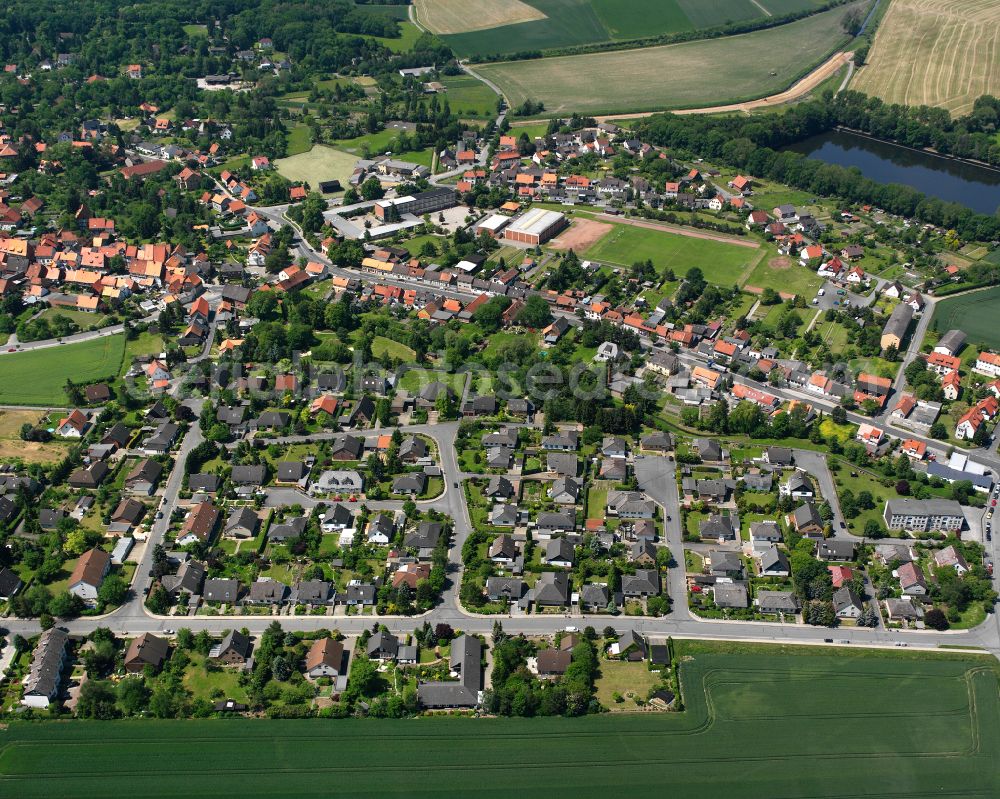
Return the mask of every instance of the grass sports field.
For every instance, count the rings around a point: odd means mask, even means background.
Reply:
[[[307,181],[314,188],[323,180],[339,179],[345,187],[359,156],[326,146],[316,145],[310,151],[276,160],[276,168],[281,175],[291,181]]]
[[[864,9],[867,2],[846,5],[779,27],[739,35],[657,47],[481,65],[475,70],[499,86],[514,107],[529,99],[543,102],[547,113],[609,113],[707,106],[750,100],[782,91],[848,41],[840,23],[851,8]]]
[[[997,310],[1000,305],[1000,287],[974,292],[957,297],[939,300],[935,307],[933,322],[937,329],[942,333],[952,328],[958,328],[966,333],[970,346],[980,346],[992,349],[1000,348],[1000,328],[997,324]]]
[[[984,94],[1000,95],[1000,2],[996,0],[893,0],[876,33],[867,61],[852,82],[850,87],[893,103],[940,106],[957,115],[970,113],[975,98]]]
[[[815,9],[824,4],[820,0],[491,0],[416,0],[418,19],[430,30],[442,36],[454,50],[464,56],[492,56],[526,50],[549,50],[562,47],[646,38],[720,27],[727,24]]]
[[[86,797],[138,794],[144,796],[309,796],[508,797],[514,795],[560,797],[606,797],[610,792],[639,791],[646,795],[764,797],[771,799],[854,797],[996,797],[998,788],[1000,733],[996,662],[959,654],[911,657],[869,650],[832,655],[814,648],[795,654],[718,654],[713,643],[678,642],[685,713],[606,714],[573,720],[544,718],[488,720],[432,718],[413,721],[315,720],[293,721],[238,720],[12,723],[0,731],[0,794],[25,799],[63,795]]]
[[[120,334],[93,339],[83,342],[0,356],[0,404],[48,405],[63,406],[67,400],[63,389],[68,378],[78,383],[116,377],[120,371],[125,347],[125,335]]]
[[[684,275],[692,267],[700,267],[707,281],[724,286],[732,286],[759,253],[758,249],[704,239],[689,237],[653,229],[624,225],[613,225],[611,230],[580,255],[588,259],[628,266],[637,261],[651,260],[659,270],[669,266],[678,275]]]

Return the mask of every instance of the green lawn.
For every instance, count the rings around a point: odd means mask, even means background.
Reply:
[[[441,82],[446,86],[446,91],[443,96],[447,99],[452,112],[462,118],[470,117],[481,118],[494,118],[496,114],[497,95],[487,86],[477,78],[464,74],[451,76],[447,75],[441,77]]]
[[[747,278],[747,285],[759,288],[769,288],[789,294],[797,294],[807,299],[811,299],[824,282],[814,271],[786,258],[764,257]]]
[[[43,311],[38,317],[50,321],[56,316],[61,316],[67,318],[73,322],[82,330],[106,326],[106,315],[85,312],[72,309],[55,308],[51,307]]]
[[[602,519],[606,517],[607,513],[607,496],[610,487],[614,485],[611,481],[599,480],[591,483],[588,489],[587,500],[588,519]]]
[[[691,267],[700,267],[707,281],[724,286],[731,286],[736,283],[744,271],[759,254],[759,249],[676,234],[666,231],[627,225],[614,225],[612,229],[582,254],[588,259],[626,265],[651,259],[657,268],[671,267],[677,275],[684,275]]]
[[[432,148],[416,151],[407,151],[399,152],[395,145],[400,131],[388,128],[373,134],[368,134],[350,139],[339,140],[333,144],[338,149],[353,155],[355,159],[364,157],[365,147],[370,155],[376,155],[387,152],[392,151],[395,157],[402,160],[430,166],[433,156]]]
[[[121,369],[122,373],[127,371],[135,357],[141,355],[154,355],[163,352],[163,340],[161,335],[142,332],[134,339],[126,341]]]
[[[81,384],[117,377],[122,366],[125,343],[125,335],[120,334],[99,338],[76,344],[68,344],[20,353],[4,354],[0,358],[0,404],[61,405],[66,402],[64,388],[67,378]]]
[[[624,662],[607,660],[600,663],[601,676],[595,681],[596,696],[602,705],[612,710],[636,710],[635,698],[645,700],[649,690],[660,683],[660,675],[650,672],[645,662]],[[625,700],[619,703],[612,698],[616,692]]]
[[[440,381],[450,386],[455,392],[456,396],[460,398],[464,387],[465,375],[458,373],[452,374],[421,369],[411,369],[406,371],[400,379],[398,387],[406,391],[412,396],[419,394],[420,390],[433,382]]]
[[[582,718],[369,720],[260,720],[12,722],[0,733],[0,781],[4,795],[26,799],[69,794],[83,798],[135,793],[155,797],[189,795],[194,784],[199,795],[308,796],[511,797],[516,795],[595,799],[625,790],[650,795],[762,798],[904,797],[920,799],[946,795],[987,799],[1000,790],[1000,707],[995,660],[986,656],[804,647],[775,648],[677,641],[684,712],[594,715]]]
[[[308,152],[312,146],[310,129],[304,125],[296,125],[288,132],[286,150],[288,156],[294,156],[299,154]]]
[[[412,362],[415,358],[415,352],[409,347],[403,344],[387,338],[383,336],[376,336],[372,342],[372,352],[375,357],[381,357],[385,354],[405,362]]]
[[[184,686],[193,693],[195,698],[211,699],[214,689],[222,690],[224,698],[242,702],[246,702],[246,691],[238,682],[239,671],[232,669],[221,669],[217,671],[207,671],[205,667],[205,657],[195,652],[188,652],[191,662],[185,672],[183,679]]]
[[[412,50],[414,45],[423,32],[415,25],[407,21],[399,21],[399,25],[401,36],[394,38],[372,36],[368,37],[396,53],[402,53]]]

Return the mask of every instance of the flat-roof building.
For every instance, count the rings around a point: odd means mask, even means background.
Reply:
[[[928,531],[932,530],[951,531],[961,530],[964,520],[964,515],[960,504],[954,500],[934,499],[927,500],[907,499],[896,499],[885,502],[884,519],[889,530]]]
[[[381,220],[386,220],[391,208],[395,208],[399,215],[410,214],[416,216],[446,209],[456,205],[456,194],[453,188],[440,188],[388,200],[380,200],[376,202],[373,209],[376,217]]]
[[[536,246],[546,242],[568,225],[565,215],[560,212],[536,208],[528,211],[514,220],[505,230],[504,237],[508,240]]]

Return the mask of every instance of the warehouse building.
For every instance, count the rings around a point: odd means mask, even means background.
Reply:
[[[536,208],[528,211],[514,220],[510,226],[505,230],[504,237],[508,240],[535,246],[545,243],[567,226],[567,220],[565,215],[559,212]]]

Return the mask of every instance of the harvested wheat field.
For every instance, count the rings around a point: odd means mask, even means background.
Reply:
[[[512,24],[546,19],[546,15],[537,9],[519,0],[415,0],[414,5],[418,21],[435,34],[447,35],[488,29]]]
[[[943,107],[957,117],[969,113],[976,98],[984,94],[1000,95],[1000,0],[893,0],[878,30],[866,63],[849,87],[894,103]]]

